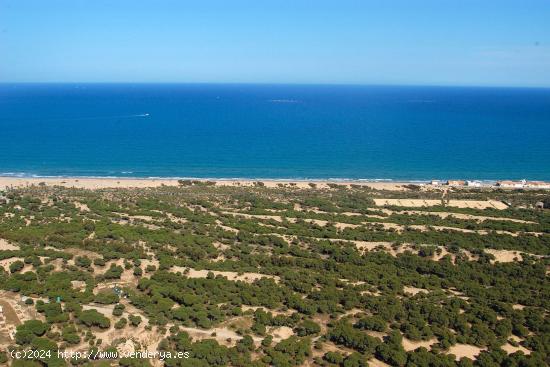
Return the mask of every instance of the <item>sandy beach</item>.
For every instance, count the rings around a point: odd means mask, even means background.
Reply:
[[[35,185],[60,186],[87,189],[124,188],[147,188],[163,186],[179,186],[178,179],[146,178],[143,179],[139,178],[36,178],[0,177],[0,190],[3,189]],[[355,181],[332,181],[314,180],[310,181],[290,180],[237,180],[195,179],[198,181],[207,181],[214,182],[219,186],[253,186],[258,181],[263,183],[265,187],[277,187],[280,185],[291,185],[297,188],[311,188],[313,184],[318,188],[328,188],[330,184],[335,184],[348,186],[352,185],[359,185],[381,190],[385,189],[390,190],[402,190],[406,182],[377,182]]]

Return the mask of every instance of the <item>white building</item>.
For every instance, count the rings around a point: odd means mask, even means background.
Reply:
[[[466,186],[471,187],[482,187],[482,183],[480,181],[474,180],[476,181],[468,181],[466,182]]]

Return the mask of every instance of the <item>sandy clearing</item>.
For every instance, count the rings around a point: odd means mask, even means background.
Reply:
[[[254,218],[268,220],[274,220],[278,222],[283,222],[283,220],[281,216],[275,215],[261,215],[244,213],[236,212],[223,211],[222,214],[230,215],[235,216],[239,216],[248,219],[252,219]]]
[[[342,230],[348,228],[354,228],[361,227],[361,225],[355,224],[346,223],[338,222],[333,222],[325,220],[306,218],[284,217],[277,215],[263,215],[234,212],[225,211],[221,213],[235,216],[239,216],[244,218],[251,219],[255,218],[265,220],[274,220],[281,223],[285,220],[291,223],[296,223],[300,221],[317,225],[322,227],[326,226],[330,223],[334,225],[338,230]]]
[[[419,293],[429,293],[429,291],[425,289],[421,288],[414,287],[410,286],[404,286],[404,293],[407,293],[413,295],[413,296]]]
[[[72,280],[74,281],[71,281],[72,288],[73,288],[78,291],[82,291],[85,290],[86,286],[86,282],[77,280]]]
[[[227,345],[234,345],[239,340],[244,338],[235,331],[223,326],[209,329],[202,329],[191,327],[180,327],[180,329],[186,332],[195,339],[216,339],[220,344]],[[272,335],[273,339],[276,343],[293,335],[292,329],[288,327],[272,327],[268,328],[268,334]],[[256,345],[259,345],[264,338],[261,337],[251,335]],[[230,324],[231,320],[228,321]]]
[[[0,300],[1,312],[2,317],[4,318],[7,324],[14,325],[16,326],[21,324],[21,321],[18,316],[15,310],[12,306],[11,304],[4,300]]]
[[[0,260],[0,267],[4,267],[4,269],[8,272],[9,272],[9,268],[11,264],[17,261],[24,261],[24,258],[20,257],[12,257],[6,259]],[[23,268],[19,273],[23,273],[32,269],[32,266],[28,264],[25,264]]]
[[[107,317],[112,319],[112,312],[114,308],[114,305],[109,305],[89,304],[83,304],[82,307],[83,310],[95,310]]]
[[[239,231],[238,229],[228,226],[224,225],[223,222],[218,219],[215,222],[218,227],[224,230],[229,232],[238,233]]]
[[[480,348],[472,345],[464,344],[455,344],[449,348],[448,353],[455,355],[457,361],[464,357],[469,358],[473,360],[483,351],[487,349],[483,348]]]
[[[502,202],[494,200],[479,201],[471,200],[450,200],[447,205],[452,207],[463,208],[483,209],[492,208],[499,210],[503,210],[508,208],[508,206]]]
[[[493,263],[497,262],[504,263],[518,261],[522,261],[523,259],[521,252],[517,251],[508,250],[486,249],[484,249],[484,252],[491,254],[496,258],[491,262]],[[537,257],[543,257],[538,255],[530,255]]]
[[[149,323],[143,315],[139,315],[144,319],[138,327],[127,326],[122,329],[116,329],[112,327],[106,330],[96,329],[93,334],[97,336],[97,339],[101,339],[103,342],[102,346],[107,346],[116,340],[130,340],[137,343],[148,350],[155,350],[164,336],[158,332],[158,329],[154,328],[151,330],[147,330],[145,326]],[[84,344],[84,349],[89,348],[88,344]],[[128,315],[125,311],[124,316]],[[111,321],[112,325],[113,321]]]
[[[12,292],[0,290],[0,307],[2,311],[0,314],[0,324],[3,324],[3,329],[9,336],[9,338],[14,335],[16,326],[28,320],[35,319],[42,321],[46,321],[44,315],[37,312],[34,305],[26,305],[23,301],[24,297],[19,294]],[[34,298],[35,302],[38,299]]]
[[[368,331],[364,331],[370,336],[375,337],[381,340],[383,340],[383,338],[387,336],[387,333],[383,332],[379,332],[370,330],[366,330]]]
[[[525,355],[529,355],[531,352],[530,350],[520,345],[519,345],[516,347],[510,344],[511,343],[506,343],[501,347],[506,353],[511,354],[516,352],[519,351],[523,352]]]
[[[437,338],[433,338],[429,340],[425,341],[413,341],[407,338],[403,337],[402,343],[405,350],[408,351],[412,351],[418,348],[423,347],[429,350],[431,349],[431,345],[432,345],[438,342]]]
[[[414,225],[410,225],[407,227],[417,230],[425,232],[431,228],[438,231],[455,231],[465,233],[474,233],[482,235],[487,235],[491,233],[494,233],[503,235],[507,235],[515,237],[519,236],[519,232],[512,232],[501,230],[497,230],[493,231],[489,230],[475,230],[456,227],[446,226],[440,226]],[[544,235],[540,232],[522,232],[522,234],[527,234],[537,236]],[[400,231],[404,231],[405,226],[394,225],[394,228]],[[386,228],[388,223],[384,223],[387,225],[383,226]]]
[[[16,245],[11,243],[4,239],[1,239],[0,237],[0,251],[16,251],[20,249],[19,246]]]
[[[255,306],[241,305],[241,309],[243,312],[252,311],[254,312],[259,309],[267,313],[268,312],[276,316],[279,315],[283,315],[288,316],[298,311],[295,311],[291,309],[284,311],[269,309],[265,307],[261,306]]]
[[[395,256],[408,250],[413,250],[409,246],[405,244],[396,246],[391,242],[374,242],[354,240],[348,240],[350,241],[335,239],[330,239],[331,242],[346,242],[354,244],[359,251],[364,252],[362,253],[376,250],[380,248],[393,256]]]
[[[372,251],[381,248],[393,256],[408,251],[415,253],[419,252],[410,244],[402,244],[394,250],[394,245],[390,242],[373,242],[353,240],[329,239],[315,238],[319,240],[327,240],[338,243],[354,243],[357,249],[363,252]],[[503,262],[522,261],[521,251],[488,249],[483,250],[494,255],[496,259],[491,262]],[[422,245],[432,246],[441,251],[439,254],[435,253],[431,259],[437,261],[447,255],[451,256],[451,260],[455,262],[456,255],[447,251],[446,247],[426,244],[420,244]],[[461,253],[467,256],[470,261],[476,261],[478,257],[473,255],[469,251],[462,250]],[[530,254],[528,255],[539,258],[544,257],[540,255]]]
[[[82,212],[89,212],[90,210],[87,204],[82,203],[78,202],[74,202],[75,207],[81,211]]]
[[[415,207],[424,207],[440,205],[442,204],[442,200],[407,199],[388,199],[376,198],[372,200],[374,201],[376,206],[392,206]]]
[[[215,248],[222,251],[226,250],[230,248],[230,246],[226,244],[224,244],[218,241],[214,241],[212,244]]]
[[[391,367],[390,365],[375,358],[371,358],[373,359],[368,360],[368,365],[371,367]]]
[[[443,205],[441,200],[427,199],[387,199],[379,198],[377,199],[373,199],[377,206],[384,206],[386,205],[391,206],[414,207],[426,207]],[[481,209],[493,208],[501,210],[506,209],[507,205],[499,201],[491,200],[482,201],[476,200],[450,200],[446,205],[451,207]]]
[[[293,335],[294,335],[292,328],[286,326],[283,326],[279,327],[269,327],[267,328],[267,332],[271,335],[272,335],[274,340],[277,341],[283,340],[288,338]]]
[[[467,300],[471,299],[470,298],[464,295],[465,294],[455,289],[450,288],[445,290],[453,296],[467,301]]]
[[[206,330],[197,328],[189,327],[180,327],[180,330],[187,332],[192,338],[197,340],[208,339],[215,339],[219,343],[223,345],[229,346],[233,346],[237,341],[242,339],[243,337],[232,330],[226,327],[218,327]],[[251,336],[257,347],[263,339],[259,337],[255,336]]]
[[[195,269],[175,266],[170,269],[170,272],[176,273],[179,272],[183,274],[189,278],[206,278],[210,272],[216,276],[220,275],[232,281],[241,281],[249,283],[252,283],[257,280],[264,278],[268,278],[272,279],[276,282],[280,282],[280,278],[277,276],[255,273],[246,272],[242,273],[227,271],[203,270],[197,270]],[[188,269],[187,273],[184,272]]]
[[[95,309],[103,314],[111,320],[111,328],[105,330],[101,329],[94,330],[94,334],[103,341],[102,346],[110,345],[115,341],[122,342],[117,345],[117,349],[126,349],[131,350],[136,344],[148,350],[155,350],[163,336],[159,332],[157,327],[147,331],[147,326],[149,322],[148,318],[142,314],[142,312],[129,303],[126,299],[121,299],[121,303],[126,307],[122,316],[127,318],[130,315],[138,315],[143,319],[139,326],[135,327],[129,325],[121,329],[116,329],[112,326],[119,318],[112,315],[112,311],[113,305],[94,305],[96,304],[83,305],[83,309]],[[80,351],[86,350],[90,347],[87,343],[83,342],[78,345],[68,347],[67,350]],[[153,366],[162,366],[155,362],[158,360],[153,360]]]
[[[504,221],[527,224],[536,224],[536,222],[512,218],[502,217],[481,216],[468,214],[449,212],[426,211],[414,210],[396,211],[385,209],[385,213],[390,215],[393,214],[416,215],[437,216],[443,219],[449,218],[450,217],[458,219],[467,220],[474,220],[479,222],[488,221]]]
[[[365,310],[364,310],[357,308],[353,308],[350,310],[348,310],[338,317],[338,319],[342,319],[348,317],[355,317],[355,315],[361,314],[365,314]]]
[[[184,218],[179,217],[171,213],[164,213],[170,221],[181,224],[185,224],[188,223],[188,220]]]
[[[494,256],[495,260],[491,262],[505,262],[503,263],[509,262],[518,261],[522,259],[522,256],[516,251],[501,250],[491,249],[484,249],[484,253],[485,252]]]

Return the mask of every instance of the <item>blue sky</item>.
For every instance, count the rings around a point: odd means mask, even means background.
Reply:
[[[0,0],[0,82],[149,82],[308,83],[519,86],[550,86],[550,0],[381,0],[377,1],[319,0],[188,0]]]

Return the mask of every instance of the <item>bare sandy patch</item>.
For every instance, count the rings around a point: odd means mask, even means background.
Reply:
[[[375,198],[373,200],[376,206],[391,206],[414,207],[424,207],[440,205],[442,204],[442,200],[435,200],[413,199],[391,199]]]
[[[23,297],[19,294],[12,292],[0,290],[0,342],[4,343],[11,344],[14,338],[16,327],[25,321],[34,319],[38,320],[45,321],[44,315],[37,312],[34,306],[25,304],[24,301],[27,297]]]
[[[507,250],[487,249],[484,249],[484,252],[488,253],[494,256],[495,260],[491,262],[509,263],[507,262],[522,261],[523,259],[521,253],[517,251]]]
[[[218,241],[214,241],[212,244],[215,248],[222,251],[226,250],[230,248],[230,246],[226,244],[224,244]]]
[[[72,288],[73,288],[78,291],[83,291],[86,287],[86,282],[77,280],[72,280],[74,281],[71,281]]]
[[[415,253],[419,250],[415,250],[411,244],[402,244],[396,245],[391,242],[378,242],[362,241],[352,240],[353,241],[338,240],[330,241],[335,242],[349,242],[355,244],[356,248],[363,253],[371,251],[382,250],[393,256],[404,253],[408,251]]]
[[[0,251],[16,251],[20,249],[19,246],[16,245],[11,243],[4,239],[1,239],[0,237]]]
[[[388,333],[375,331],[369,330],[365,332],[370,336],[375,337],[381,340],[384,340],[382,339],[388,335],[386,334]]]
[[[257,219],[270,220],[274,220],[278,222],[283,222],[283,220],[281,216],[275,215],[260,215],[244,213],[224,211],[223,214],[238,216],[248,219],[252,219],[256,218]]]
[[[186,268],[177,266],[173,266],[169,271],[175,273],[180,272],[189,278],[206,278],[208,275],[208,273],[212,273],[216,276],[220,275],[232,281],[241,281],[249,283],[252,283],[257,280],[264,278],[268,278],[272,279],[276,282],[279,282],[280,278],[277,276],[255,273],[247,272],[241,273],[229,271],[202,270],[198,270],[190,268]]]
[[[414,207],[423,207],[438,206],[443,204],[442,200],[428,199],[388,199],[378,198],[373,200],[377,206],[391,206]],[[445,203],[446,206],[461,208],[483,209],[492,208],[500,210],[506,209],[507,205],[499,201],[491,200],[479,201],[481,200],[451,200]]]
[[[272,336],[275,341],[278,341],[286,339],[295,334],[294,333],[292,329],[292,328],[286,326],[282,326],[280,327],[268,327],[267,332]]]
[[[513,344],[507,343],[500,348],[503,349],[506,353],[511,354],[520,351],[524,353],[525,355],[529,355],[531,352],[530,350],[520,345],[516,346],[511,345]]]
[[[171,221],[176,223],[183,224],[188,223],[187,219],[179,217],[171,213],[164,213],[168,218]]]
[[[278,310],[269,309],[265,307],[261,306],[255,306],[241,305],[241,308],[243,312],[251,311],[255,312],[257,310],[261,310],[267,313],[267,312],[271,313],[276,316],[279,315],[283,315],[288,316],[295,312],[294,310],[290,309],[284,311]]]
[[[281,223],[285,220],[291,223],[296,223],[302,221],[308,223],[314,224],[321,227],[324,227],[330,224],[335,225],[333,226],[339,230],[343,230],[347,228],[357,228],[362,226],[357,224],[338,222],[333,222],[325,220],[309,218],[284,217],[277,215],[264,215],[225,211],[223,214],[227,214],[235,216],[238,216],[249,219],[255,218],[265,220],[273,220]],[[388,223],[383,223],[381,224],[385,225]]]
[[[350,241],[348,242],[354,243],[358,250],[365,251],[372,251],[376,249],[382,248],[387,251],[390,252],[394,251],[392,248],[393,243],[389,242],[381,242],[359,241]],[[347,242],[344,240],[336,240],[334,241],[343,242]]]
[[[113,318],[112,316],[112,312],[114,308],[114,305],[109,305],[89,304],[84,304],[86,305],[82,305],[82,309],[85,310],[95,310],[107,317],[111,319]]]
[[[404,293],[410,294],[414,296],[415,295],[419,293],[429,293],[429,291],[425,289],[421,288],[414,287],[410,286],[404,286]]]
[[[449,218],[450,217],[458,219],[467,220],[474,220],[479,222],[488,221],[506,221],[518,223],[531,224],[536,224],[536,222],[504,217],[495,217],[474,215],[468,214],[448,212],[422,211],[409,210],[407,211],[390,211],[390,214],[395,213],[409,215],[424,215],[437,216],[443,219]]]
[[[406,351],[412,351],[418,348],[423,347],[429,350],[431,349],[431,345],[432,345],[438,342],[439,341],[435,338],[425,341],[413,341],[407,338],[403,337],[402,341],[403,347]]]
[[[455,344],[449,348],[448,353],[455,355],[457,361],[464,357],[469,358],[473,360],[483,351],[487,349],[483,348],[480,348],[472,345],[464,344]]]
[[[21,261],[25,260],[21,257],[13,257],[1,260],[0,261],[0,267],[4,267],[5,270],[9,272],[9,268],[11,264],[17,261]],[[31,269],[32,267],[31,265],[25,264],[24,268],[19,272],[23,273]]]
[[[74,204],[77,209],[82,212],[89,212],[90,210],[87,204],[82,203],[78,202],[74,202]]]
[[[217,218],[215,222],[218,227],[223,229],[224,230],[229,232],[238,233],[239,231],[238,229],[228,226],[224,225],[224,223],[218,219]]]
[[[371,358],[373,359],[368,360],[368,365],[371,367],[391,367],[390,365],[375,358]]]

